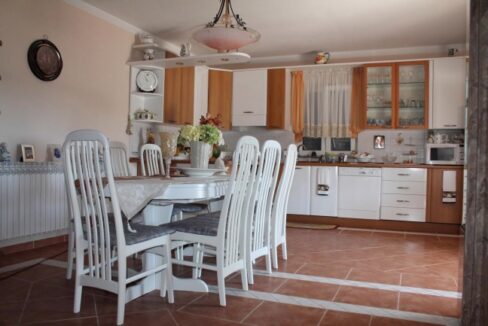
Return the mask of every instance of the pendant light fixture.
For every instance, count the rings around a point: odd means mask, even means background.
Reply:
[[[232,7],[231,0],[221,0],[219,9],[213,20],[207,24],[204,28],[197,31],[193,34],[193,37],[196,41],[220,52],[229,52],[232,50],[236,50],[259,40],[260,34],[256,31],[245,26],[246,24],[238,14],[236,15]]]

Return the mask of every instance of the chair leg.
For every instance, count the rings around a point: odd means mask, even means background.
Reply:
[[[74,251],[75,247],[74,242],[74,231],[73,233],[71,229],[68,238],[68,255],[67,262],[66,279],[70,280],[72,276],[74,257]]]
[[[266,270],[268,274],[271,274],[272,273],[271,254],[268,250],[268,252],[266,256],[265,255],[266,263]]]
[[[217,281],[218,285],[219,297],[220,306],[226,307],[226,302],[225,283],[225,279],[223,271],[224,270],[220,267],[217,271]]]
[[[252,259],[248,259],[246,268],[247,272],[248,284],[254,284],[253,269],[253,264]]]
[[[117,310],[117,325],[122,325],[124,322],[125,309],[126,301],[126,257],[119,257],[118,264],[119,264],[118,269],[118,277],[119,275],[118,283],[118,289]]]
[[[168,302],[170,303],[174,303],[174,296],[173,275],[172,271],[171,248],[171,242],[169,239],[167,243],[165,246],[165,256],[167,266],[165,270],[161,272],[162,278],[162,284],[165,284],[164,289],[161,286],[161,294],[160,292],[161,297],[163,297],[167,294],[165,293],[167,290],[168,296]]]
[[[244,291],[248,291],[249,287],[248,287],[247,270],[248,269],[244,268],[241,271],[241,278],[242,288]]]
[[[278,267],[278,258],[277,247],[278,246],[274,245],[271,250],[271,255],[273,264],[273,268],[277,269]]]
[[[282,244],[282,254],[283,260],[287,260],[287,249],[286,238]]]
[[[80,281],[82,271],[83,269],[83,259],[76,259],[75,281],[75,285],[74,306],[74,313],[79,313],[80,311],[81,306],[82,292],[83,286],[80,284],[81,280]]]
[[[193,262],[196,266],[192,268],[192,277],[193,279],[197,279],[199,274],[199,269],[200,268],[196,267],[201,263],[199,257],[200,249],[200,245],[199,243],[195,243],[194,245],[193,243]]]

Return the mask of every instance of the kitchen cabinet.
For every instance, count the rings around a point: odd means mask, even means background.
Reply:
[[[310,187],[311,167],[307,166],[296,166],[289,197],[287,212],[289,214],[306,215],[310,215]]]
[[[339,175],[338,216],[341,217],[367,219],[379,219],[380,215],[381,176],[381,168],[344,167],[339,167]]]
[[[425,222],[426,218],[426,212],[427,170],[419,168],[383,168],[382,179],[381,211],[380,218],[384,220],[393,220],[406,221]]]
[[[198,124],[201,115],[206,115],[208,102],[208,68],[202,66],[194,67],[171,68],[165,70],[164,95],[164,122],[174,124]]]
[[[427,222],[455,224],[461,224],[463,204],[463,174],[464,170],[463,167],[455,167],[451,168],[435,168],[429,169],[428,178],[427,212]],[[447,172],[452,172],[450,176],[444,173]],[[448,193],[452,190],[452,195]],[[450,177],[455,179],[449,180]]]
[[[411,62],[389,63],[365,65],[362,113],[363,117],[360,120],[365,122],[365,128],[374,129],[385,128],[426,129],[428,126],[429,88],[429,61],[413,61]]]
[[[209,70],[208,101],[208,113],[215,117],[219,115],[221,116],[223,130],[230,130],[232,126],[231,124],[232,120],[232,103],[233,73],[229,71],[213,70]]]
[[[465,127],[466,90],[466,59],[463,57],[449,57],[447,58],[441,58],[432,60],[433,69],[432,78],[432,111],[431,128],[438,129],[453,129],[457,128],[461,129]]]
[[[311,167],[310,198],[310,214],[317,216],[325,216],[336,217],[338,213],[337,209],[338,183],[338,167]]]
[[[267,94],[267,70],[263,69],[261,70],[237,71],[233,72],[233,78],[232,111],[232,126],[266,126]]]
[[[268,69],[267,74],[267,113],[266,117],[267,123],[266,122],[267,128],[278,129],[285,129],[286,84],[286,69]]]

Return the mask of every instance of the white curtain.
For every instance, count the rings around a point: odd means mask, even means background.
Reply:
[[[318,71],[308,71],[304,72],[304,136],[315,137],[350,137],[349,123],[351,106],[352,76],[352,68],[331,68]]]

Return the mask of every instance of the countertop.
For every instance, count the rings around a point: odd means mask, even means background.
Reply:
[[[327,166],[350,167],[361,167],[380,168],[384,167],[391,168],[419,168],[442,169],[460,169],[464,168],[464,165],[435,165],[429,164],[407,163],[379,163],[375,162],[369,163],[349,162],[341,163],[325,163],[308,161],[299,159],[297,163],[298,166]]]

